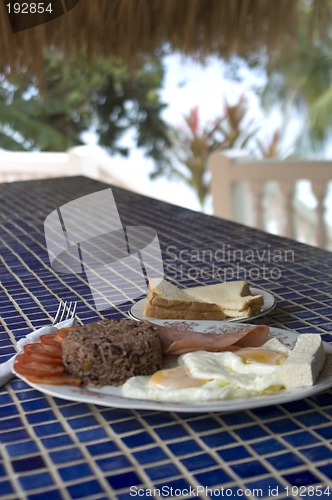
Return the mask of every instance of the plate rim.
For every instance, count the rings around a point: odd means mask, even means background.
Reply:
[[[277,304],[277,300],[274,294],[264,289],[256,287],[250,286],[250,291],[254,294],[261,294],[271,300],[271,304],[264,311],[264,303],[260,312],[253,316],[249,316],[242,318],[226,318],[223,320],[218,321],[225,322],[230,322],[234,323],[237,322],[242,323],[260,318],[265,316],[275,309]],[[152,322],[151,320],[160,318],[148,317],[144,316],[142,312],[139,317],[136,313],[136,315],[132,312],[134,308],[145,304],[147,297],[145,296],[136,301],[136,302],[129,307],[128,313],[131,317],[137,321],[148,320]],[[214,321],[212,320],[199,320],[202,321]],[[141,309],[143,310],[143,306]],[[173,319],[176,320],[176,318]]]

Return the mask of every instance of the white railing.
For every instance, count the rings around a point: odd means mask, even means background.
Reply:
[[[234,153],[216,152],[209,157],[209,166],[211,173],[211,190],[214,215],[245,224],[328,249],[332,248],[332,241],[331,228],[327,220],[327,205],[330,200],[328,193],[329,184],[332,180],[332,161],[302,160],[254,160],[244,156],[234,156]],[[316,200],[315,206],[311,207],[298,197],[299,181],[306,180],[310,182],[312,193]]]
[[[78,146],[63,153],[45,152],[11,152],[0,150],[0,182],[7,182],[55,177],[83,175],[128,189],[132,189],[129,182],[125,181],[114,173],[114,167],[112,159],[106,152],[97,146]]]

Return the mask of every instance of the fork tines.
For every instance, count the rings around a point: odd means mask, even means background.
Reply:
[[[76,301],[68,302],[67,301],[63,302],[61,301],[60,303],[54,319],[53,324],[59,323],[65,320],[67,320],[74,317],[76,312],[77,307],[77,303]]]

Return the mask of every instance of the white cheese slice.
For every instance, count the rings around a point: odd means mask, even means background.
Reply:
[[[304,386],[310,386],[314,385],[325,363],[326,355],[321,336],[317,334],[303,334],[298,337],[295,347],[281,367],[280,375],[282,379],[283,383],[286,388],[292,388]]]

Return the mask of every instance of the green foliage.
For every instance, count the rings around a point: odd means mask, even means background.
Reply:
[[[326,23],[331,17],[332,4],[313,2],[304,2],[301,14],[301,24],[296,47],[270,58],[267,65],[268,82],[262,94],[262,102],[268,108],[282,104],[285,119],[295,112],[302,118],[303,128],[299,135],[297,147],[299,152],[307,152],[321,150],[331,137],[332,127],[332,94],[331,90],[332,76],[332,55],[331,51],[332,35],[330,28],[326,29],[323,37],[321,27],[317,23],[317,9],[324,6],[325,12],[320,14],[320,20],[325,19]]]
[[[163,156],[160,152],[168,142],[166,131],[167,128],[160,115],[165,105],[161,103],[158,92],[162,84],[164,73],[163,66],[158,58],[141,58],[136,71],[131,72],[124,62],[113,58],[99,57],[89,58],[83,48],[79,57],[73,54],[66,57],[61,53],[50,47],[45,51],[44,62],[44,79],[40,84],[35,76],[24,72],[24,68],[14,74],[9,70],[0,83],[0,147],[17,150],[63,151],[73,146],[82,144],[82,133],[86,131],[95,131],[99,143],[112,153],[128,154],[128,150],[122,147],[120,142],[125,133],[132,128],[136,131],[135,137],[137,146],[145,149],[146,153],[157,161],[163,161]]]

